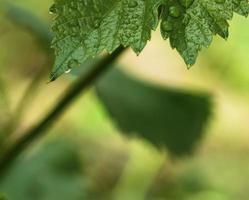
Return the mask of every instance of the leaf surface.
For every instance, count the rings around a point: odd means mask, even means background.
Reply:
[[[151,30],[156,28],[158,23],[158,7],[160,4],[161,0],[57,0],[51,9],[51,11],[57,14],[56,18],[53,25],[53,30],[55,33],[55,37],[52,45],[56,51],[56,60],[54,69],[51,76],[51,79],[55,79],[69,69],[80,63],[83,63],[87,58],[96,56],[104,50],[106,50],[110,53],[114,51],[119,45],[130,46],[137,54],[141,52],[144,47],[151,36]]]
[[[226,39],[228,38],[228,30],[229,26],[228,21],[232,19],[234,12],[235,12],[246,17],[249,13],[249,5],[247,0],[178,0],[180,1],[173,0],[169,0],[163,8],[162,16],[161,31],[162,35],[164,39],[170,39],[170,43],[172,47],[177,49],[177,50],[183,58],[186,64],[191,66],[195,63],[199,52],[203,47],[209,47],[213,39],[213,35],[217,34]]]
[[[202,137],[204,128],[210,113],[211,107],[209,95],[197,94],[190,92],[184,92],[177,89],[169,88],[163,88],[143,83],[130,77],[120,70],[115,69],[111,71],[98,82],[97,87],[97,93],[106,109],[116,124],[125,134],[132,135],[136,135],[147,140],[156,145],[165,147],[173,153],[179,155],[191,152],[195,146],[196,142]]]
[[[72,68],[81,64],[87,59],[98,55],[105,50],[111,54],[118,46],[130,46],[136,54],[140,53],[146,45],[147,41],[151,39],[151,31],[156,29],[159,22],[161,19],[161,32],[164,39],[170,39],[171,46],[177,50],[183,58],[187,65],[193,65],[196,61],[197,56],[199,52],[203,47],[207,47],[211,44],[213,36],[217,34],[224,38],[228,38],[228,20],[232,19],[234,12],[244,16],[249,15],[249,7],[248,0],[56,0],[50,10],[56,15],[52,28],[55,35],[51,46],[55,49],[56,58],[54,67],[51,76],[51,80],[54,80]]]

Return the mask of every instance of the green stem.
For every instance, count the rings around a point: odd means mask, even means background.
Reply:
[[[124,50],[124,47],[120,47],[110,55],[105,57],[95,64],[87,74],[80,76],[78,80],[69,87],[65,93],[66,94],[52,110],[36,125],[25,133],[23,137],[20,139],[5,152],[3,154],[0,159],[0,177],[2,178],[5,172],[11,165],[20,154],[33,142],[40,137],[45,134],[45,133],[52,125],[63,113],[79,95],[91,86],[92,86],[95,81],[102,75],[121,54]]]

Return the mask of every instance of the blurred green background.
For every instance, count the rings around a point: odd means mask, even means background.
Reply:
[[[52,200],[56,199],[119,200],[247,200],[249,196],[249,93],[248,53],[249,49],[249,20],[236,16],[231,23],[230,36],[227,42],[217,38],[211,47],[202,51],[196,65],[188,70],[179,55],[171,49],[169,43],[162,40],[159,31],[154,32],[152,40],[138,57],[129,49],[121,58],[119,62],[120,68],[132,77],[162,87],[173,87],[183,91],[188,90],[213,94],[212,116],[205,128],[205,134],[195,150],[194,154],[175,158],[165,149],[161,149],[138,136],[126,137],[111,120],[106,109],[100,101],[94,89],[78,99],[42,140],[32,145],[11,169],[0,183],[0,191],[10,200]],[[10,3],[28,11],[44,24],[30,30],[29,26],[22,22],[22,17],[0,4],[0,127],[8,132],[15,132],[14,137],[18,137],[21,133],[44,115],[56,102],[58,97],[64,92],[66,87],[75,79],[75,75],[69,73],[52,84],[46,84],[53,59],[47,45],[40,45],[51,38],[44,33],[44,37],[37,37],[36,31],[45,33],[53,18],[48,11],[53,0],[9,0]],[[38,83],[31,84],[34,77],[38,79]],[[32,18],[26,17],[26,22]],[[35,23],[31,20],[32,27]],[[125,95],[130,96],[128,91]]]

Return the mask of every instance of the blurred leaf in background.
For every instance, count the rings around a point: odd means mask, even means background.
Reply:
[[[0,50],[0,65],[1,69],[0,86],[0,145],[3,140],[15,132],[20,124],[28,109],[34,100],[36,95],[40,88],[40,86],[44,84],[47,75],[51,67],[51,63],[53,59],[53,55],[50,47],[50,43],[52,36],[50,32],[48,23],[47,23],[28,9],[12,1],[2,1],[0,11],[2,24],[1,28],[5,31],[0,39],[2,46]],[[25,81],[25,89],[16,87],[23,87]],[[18,85],[14,83],[15,81],[19,83]],[[11,93],[13,89],[14,94]]]
[[[129,134],[136,134],[159,146],[165,145],[172,153],[177,154],[189,153],[193,148],[198,140],[201,138],[208,118],[211,112],[211,104],[210,97],[206,94],[196,94],[186,91],[184,92],[176,89],[159,87],[138,81],[119,70],[114,69],[98,82],[96,89],[99,97],[110,114],[112,118],[123,132]]]
[[[36,39],[37,44],[38,44],[47,51],[51,51],[50,44],[52,40],[52,33],[49,31],[50,29],[49,25],[45,23],[39,18],[35,15],[26,9],[23,8],[12,3],[5,3],[4,6],[4,10],[5,14],[8,18],[11,21],[20,27],[32,34]]]
[[[0,193],[0,200],[7,200],[7,199],[4,195]]]
[[[47,200],[56,200],[54,199],[66,200],[70,199],[75,200],[84,199],[85,184],[84,179],[81,175],[83,168],[82,159],[79,153],[78,148],[75,142],[73,144],[70,140],[64,141],[59,139],[45,145],[37,151],[24,159],[20,159],[6,177],[1,181],[0,185],[1,191],[4,191],[10,199],[23,200],[40,200],[38,199]]]

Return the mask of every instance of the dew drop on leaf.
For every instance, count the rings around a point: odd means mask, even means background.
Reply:
[[[172,6],[169,8],[169,12],[170,16],[175,17],[175,18],[179,17],[181,13],[180,9],[176,6]]]
[[[94,27],[97,28],[100,26],[100,21],[99,20],[95,20],[94,23]]]
[[[55,64],[51,76],[53,80],[65,73],[66,69],[72,68],[84,62],[90,57],[94,57],[104,51],[113,52],[118,46],[131,47],[137,54],[142,51],[151,37],[151,32],[156,29],[161,20],[161,28],[162,35],[165,40],[169,38],[171,46],[177,50],[181,55],[186,63],[192,65],[194,64],[198,54],[202,48],[210,46],[214,35],[218,34],[227,39],[229,26],[228,22],[232,17],[234,12],[244,16],[249,16],[249,5],[248,0],[54,0],[54,6],[50,7],[50,12],[56,14],[52,28],[54,33],[53,46],[56,52]],[[163,22],[168,20],[168,24]],[[73,60],[77,58],[78,62]],[[174,30],[174,34],[170,33]]]
[[[72,70],[70,67],[69,69],[65,71],[66,74],[70,73]]]
[[[55,4],[51,6],[49,10],[49,14],[56,14],[56,11],[57,9]]]
[[[164,31],[168,32],[172,31],[173,27],[171,23],[168,21],[163,21],[161,26],[163,30]]]
[[[135,8],[138,4],[139,3],[135,0],[131,0],[128,5],[130,8]]]

